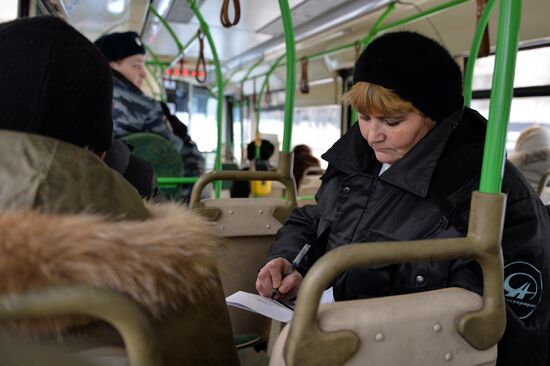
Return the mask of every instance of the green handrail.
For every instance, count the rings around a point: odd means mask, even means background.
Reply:
[[[178,52],[181,52],[184,48],[174,31],[162,15],[158,13],[158,12],[151,3],[149,6],[149,8],[154,15],[156,16],[166,29],[169,33],[175,42],[178,48]]]
[[[282,19],[285,38],[286,53],[287,73],[285,89],[285,99],[284,122],[283,144],[282,151],[286,152],[290,152],[295,98],[296,84],[296,55],[294,33],[290,8],[287,0],[279,0],[279,5]]]
[[[464,3],[471,0],[453,0],[443,4],[439,5],[403,19],[388,24],[378,29],[378,33],[409,24],[415,21],[436,15],[441,12],[447,9]],[[355,42],[354,42],[322,51],[304,57],[311,61],[322,57],[326,55],[335,53],[354,47]],[[391,3],[386,10],[381,16],[379,20],[383,21],[389,14],[393,10],[389,10]],[[255,75],[254,78],[263,77],[268,73],[262,73],[264,74]],[[288,64],[285,62],[278,65],[278,67],[283,67]]]
[[[187,184],[191,184],[196,182],[199,178],[200,177],[157,177],[157,181],[160,186],[168,185]]]
[[[177,62],[183,55],[186,49],[195,41],[197,37],[197,33],[195,32],[194,34],[185,45],[182,46],[182,48],[170,63],[169,62],[168,68],[171,68],[175,66]]]
[[[491,100],[489,110],[489,118],[484,149],[480,187],[480,192],[485,193],[498,194],[501,190],[502,177],[504,166],[504,155],[507,130],[513,93],[513,85],[518,44],[522,4],[521,0],[501,0],[500,4],[497,42]]]
[[[217,86],[217,98],[218,102],[217,109],[217,144],[215,164],[215,171],[221,171],[221,157],[222,135],[223,101],[224,103],[223,84],[223,79],[221,69],[220,62],[214,42],[209,30],[209,28],[196,4],[196,1],[192,0],[188,0],[189,5],[200,23],[201,29],[206,36],[213,56],[215,67]],[[221,181],[217,181],[214,183],[215,187],[215,197],[220,199],[221,193]]]
[[[496,1],[497,0],[489,0],[480,18],[472,43],[464,75],[464,104],[468,107],[470,107],[472,98],[472,87],[475,64],[484,33]]]
[[[361,43],[362,48],[365,48],[376,36],[377,35],[382,24],[385,20],[395,9],[395,3],[390,3],[386,9],[381,15],[370,30],[367,36],[362,39],[360,43]]]

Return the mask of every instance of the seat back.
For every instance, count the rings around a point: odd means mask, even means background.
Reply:
[[[135,133],[124,136],[122,139],[133,147],[132,153],[142,158],[151,164],[157,177],[182,177],[184,172],[184,167],[182,159],[180,155],[172,143],[163,137],[152,133]],[[178,198],[178,187],[170,188],[162,187],[161,189],[165,194],[174,199]]]
[[[368,364],[370,366],[388,366],[405,365],[410,366],[445,365],[478,366],[496,365],[497,348],[494,346],[487,350],[479,351],[467,343],[457,332],[457,321],[462,314],[481,308],[482,300],[479,295],[460,288],[449,288],[440,290],[397,296],[364,300],[357,300],[321,305],[317,316],[320,328],[327,332],[345,329],[354,333],[359,339],[358,350],[346,361],[345,366],[356,366]],[[287,325],[277,340],[269,366],[281,366],[286,365],[283,355],[283,350],[290,326]],[[337,352],[334,348],[326,352]]]
[[[270,248],[274,241],[276,232],[283,225],[272,214],[274,209],[284,205],[285,201],[274,198],[236,198],[234,199],[202,200],[202,204],[207,208],[216,208],[220,210],[220,215],[215,222],[215,228],[220,235],[226,238],[227,244],[223,250],[223,261],[220,273],[225,295],[228,296],[238,291],[256,293],[255,282],[258,271],[265,263]],[[229,312],[234,334],[256,334],[264,341],[268,339],[271,321],[266,317],[235,308],[229,308]]]
[[[505,196],[475,192],[472,196],[468,233],[466,237],[460,238],[349,244],[332,250],[325,254],[310,268],[299,289],[294,315],[288,330],[282,334],[273,351],[271,365],[329,366],[350,365],[448,365],[451,360],[454,364],[466,366],[483,365],[496,365],[497,344],[504,333],[506,322],[506,306],[504,300],[501,242],[504,218]],[[483,274],[483,299],[467,290],[455,288],[390,297],[338,303],[325,306],[319,311],[321,294],[339,274],[350,268],[386,264],[446,260],[454,258],[478,259]]]

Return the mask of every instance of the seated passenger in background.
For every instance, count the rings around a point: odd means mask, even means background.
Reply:
[[[283,298],[295,296],[308,269],[326,252],[351,243],[394,241],[463,237],[467,235],[471,192],[479,189],[481,168],[487,121],[477,112],[463,105],[461,70],[447,50],[436,42],[417,33],[397,32],[382,35],[370,43],[355,64],[353,88],[343,97],[359,112],[359,121],[322,156],[329,164],[316,197],[317,204],[295,209],[279,232],[268,256],[269,261],[260,271],[255,285],[262,296],[271,296],[273,289],[278,288]],[[507,309],[507,323],[505,333],[498,346],[498,365],[548,366],[550,299],[550,220],[542,203],[520,172],[511,163],[505,163],[502,190],[507,196],[502,242],[505,278],[504,292]],[[335,301],[396,295],[453,287],[461,287],[481,294],[483,290],[483,279],[479,265],[473,260],[442,260],[355,268],[347,270],[332,282]],[[305,243],[313,244],[297,271],[283,278],[291,263]],[[533,282],[511,284],[511,280],[519,274],[532,278]]]
[[[0,24],[0,174],[0,295],[15,294],[50,286],[81,285],[110,289],[128,296],[141,305],[154,320],[155,331],[166,365],[197,364],[237,364],[228,316],[217,272],[218,240],[211,232],[209,224],[194,214],[175,205],[144,204],[137,193],[121,176],[101,161],[112,142],[112,75],[107,61],[96,47],[82,35],[62,20],[52,17],[35,17]],[[9,325],[9,331],[20,331],[42,339],[62,340],[75,348],[86,349],[92,344],[101,347],[124,347],[123,341],[112,327],[101,321],[86,317],[58,317],[28,324],[21,322]]]
[[[247,159],[250,165],[240,170],[247,171],[251,169],[250,164],[254,164],[254,169],[257,171],[267,171],[272,169],[269,160],[273,154],[275,148],[273,144],[267,140],[262,139],[261,141],[259,159],[256,159],[256,148],[255,141],[250,142],[247,146]],[[249,197],[251,191],[250,184],[251,181],[234,181],[230,193],[230,198],[245,198]]]
[[[509,155],[508,159],[520,169],[534,189],[537,190],[539,182],[545,173],[550,172],[550,130],[540,125],[534,125],[522,131],[518,138],[513,152]],[[550,192],[542,191],[541,198],[546,205],[550,200]]]
[[[317,158],[313,156],[311,148],[308,145],[303,144],[299,145],[296,145],[293,150],[294,156],[293,174],[295,179],[297,190],[299,189],[300,184],[305,172],[310,168],[316,167],[321,168],[320,162]]]
[[[113,73],[113,138],[119,138],[132,133],[141,132],[148,132],[158,134],[171,141],[182,157],[184,165],[185,176],[199,176],[204,174],[205,161],[188,134],[184,136],[176,135],[169,123],[172,122],[183,125],[175,129],[179,132],[185,125],[178,120],[173,120],[174,116],[169,113],[165,114],[159,102],[143,94],[141,88],[146,77],[145,66],[145,50],[137,33],[133,32],[107,34],[96,40],[95,44],[103,53],[108,60]]]

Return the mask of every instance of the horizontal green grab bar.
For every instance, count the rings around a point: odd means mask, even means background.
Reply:
[[[159,185],[166,185],[181,184],[194,183],[200,178],[198,177],[157,177],[157,181]]]

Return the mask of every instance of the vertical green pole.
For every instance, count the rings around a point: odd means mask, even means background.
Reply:
[[[209,30],[209,28],[196,5],[196,2],[191,0],[189,4],[192,10],[199,21],[201,26],[201,29],[206,36],[210,46],[214,61],[215,67],[217,86],[217,98],[218,102],[217,109],[217,145],[215,163],[215,171],[221,171],[221,157],[222,135],[222,129],[223,107],[224,100],[223,87],[223,81],[220,62],[214,42]],[[215,181],[215,197],[220,199],[221,193],[221,181]]]
[[[489,0],[479,21],[472,43],[464,75],[464,104],[468,107],[470,107],[472,98],[472,90],[473,76],[475,64],[485,29],[495,4],[497,0]]]
[[[522,4],[521,0],[501,0],[500,5],[496,55],[491,100],[489,111],[489,119],[485,143],[480,184],[480,193],[499,193],[501,189],[502,177],[504,165],[504,155],[507,129],[513,93],[513,84],[518,43]]]
[[[296,82],[296,55],[293,26],[290,8],[287,0],[279,0],[279,5],[281,13],[285,38],[286,54],[286,63],[287,71],[285,91],[284,131],[283,136],[283,144],[282,151],[290,152],[292,132],[292,128],[294,109]]]

